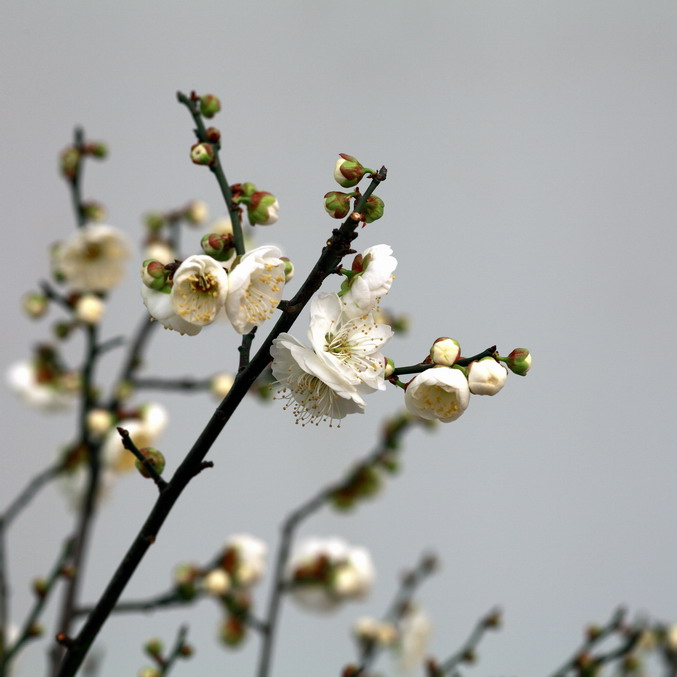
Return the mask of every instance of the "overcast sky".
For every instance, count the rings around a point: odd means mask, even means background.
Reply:
[[[29,346],[47,336],[58,312],[37,324],[22,316],[18,297],[48,273],[47,246],[74,228],[68,193],[56,170],[56,158],[78,124],[111,147],[109,160],[86,167],[85,196],[105,202],[111,222],[139,242],[141,214],[203,198],[215,217],[225,211],[212,175],[190,163],[191,119],[175,100],[176,89],[215,93],[222,99],[223,162],[231,182],[252,181],[279,196],[280,222],[257,233],[259,244],[274,242],[298,265],[294,291],[334,226],[321,207],[338,152],[354,154],[367,166],[387,165],[390,175],[379,191],[386,205],[384,218],[360,231],[357,247],[390,243],[400,263],[385,307],[410,316],[411,333],[392,342],[389,352],[399,364],[419,361],[437,336],[455,336],[468,356],[496,343],[504,355],[518,345],[532,349],[534,366],[527,379],[511,376],[499,397],[473,399],[465,416],[430,435],[416,430],[408,439],[401,475],[389,481],[381,497],[347,517],[324,510],[302,527],[303,535],[337,535],[371,549],[379,577],[372,596],[321,621],[287,604],[277,650],[276,677],[333,677],[354,655],[348,629],[357,616],[382,614],[394,592],[398,574],[428,548],[439,554],[443,567],[419,595],[436,628],[430,651],[442,659],[461,644],[477,618],[496,604],[505,611],[505,627],[484,642],[475,675],[537,677],[558,666],[577,644],[584,624],[604,621],[619,604],[664,621],[676,620],[677,503],[674,420],[675,268],[675,175],[677,168],[677,4],[667,0],[352,1],[178,2],[5,1],[0,32],[4,263],[2,354],[7,364],[28,356]],[[296,506],[370,449],[384,417],[403,405],[400,390],[371,396],[365,415],[346,419],[341,429],[299,428],[277,402],[264,407],[247,400],[210,453],[216,467],[190,484],[124,597],[148,596],[165,590],[178,561],[207,561],[231,533],[249,531],[275,546],[279,522]],[[230,653],[215,642],[219,610],[207,601],[180,611],[111,620],[97,643],[106,660],[100,677],[132,676],[145,662],[140,645],[155,634],[170,642],[184,621],[197,655],[175,675],[252,675],[258,641]],[[5,441],[0,479],[3,506],[73,435],[74,416],[42,417],[5,392],[1,399]],[[17,522],[10,536],[14,618],[21,619],[30,602],[29,581],[46,573],[73,520],[57,490],[49,488]],[[83,598],[93,600],[118,563],[153,502],[153,490],[134,476],[120,482],[99,518]],[[224,323],[193,338],[157,331],[148,360],[148,375],[202,375],[236,366],[236,336]],[[172,423],[161,445],[172,471],[210,416],[215,403],[205,393],[186,397],[140,392],[138,402],[157,396],[170,408]],[[143,314],[136,271],[141,253],[111,303],[102,331],[110,337],[129,330]],[[18,675],[43,674],[44,643],[26,651]],[[114,373],[122,353],[110,353],[101,370],[103,382]],[[201,231],[184,234],[184,253],[197,252]],[[75,338],[65,352],[76,363],[82,347]],[[257,609],[264,605],[266,586],[257,591]],[[304,319],[292,332],[305,339]]]

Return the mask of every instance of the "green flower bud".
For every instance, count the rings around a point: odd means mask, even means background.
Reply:
[[[147,259],[142,263],[141,273],[142,283],[146,286],[157,291],[161,291],[168,294],[171,289],[171,286],[168,281],[169,272],[163,263],[154,259]]]
[[[35,578],[32,583],[32,588],[34,593],[38,598],[43,599],[46,595],[49,589],[48,582],[43,578]]]
[[[84,152],[98,159],[102,159],[106,157],[108,153],[108,149],[105,143],[101,142],[90,142],[85,145]]]
[[[30,318],[35,319],[42,317],[46,312],[48,308],[49,302],[48,298],[43,294],[35,292],[28,292],[22,299],[23,310]]]
[[[152,212],[145,215],[144,220],[144,224],[147,229],[151,232],[157,232],[161,230],[166,224],[166,220],[165,216],[160,213],[156,212]]]
[[[215,154],[213,146],[208,143],[197,143],[192,146],[190,154],[191,159],[194,164],[203,165],[210,165],[214,162]]]
[[[525,376],[531,368],[531,363],[532,359],[529,350],[522,348],[516,348],[505,358],[501,359],[511,371],[516,374],[521,376]]]
[[[370,223],[379,219],[383,216],[384,210],[384,203],[380,198],[372,194],[367,199],[362,211],[363,218],[366,223]]]
[[[336,163],[334,171],[334,178],[342,187],[347,188],[357,185],[367,171],[355,157],[341,153],[340,158]]]
[[[64,340],[69,337],[69,336],[76,325],[74,323],[65,321],[58,321],[53,325],[52,330],[55,337],[60,340]]]
[[[256,225],[273,225],[278,219],[279,204],[275,196],[268,192],[262,191],[257,191],[250,196],[247,205],[247,211],[249,223],[253,226]]]
[[[385,358],[386,362],[384,374],[384,378],[388,379],[393,373],[395,368],[395,364],[393,360],[390,358]]]
[[[77,174],[79,168],[81,156],[80,151],[76,148],[71,146],[63,150],[60,156],[60,169],[62,174],[67,178],[74,179]]]
[[[161,639],[157,638],[153,638],[148,640],[144,646],[144,650],[149,656],[154,658],[161,657],[162,653],[164,649],[164,645]]]
[[[325,210],[332,218],[343,219],[351,212],[351,206],[350,201],[353,194],[349,194],[337,191],[330,191],[324,195],[324,206]]]
[[[100,203],[94,201],[82,202],[82,212],[86,220],[86,221],[100,223],[105,221],[107,215],[106,208]]]
[[[240,192],[246,197],[250,197],[257,192],[257,187],[252,182],[246,182],[242,184],[238,184]]]
[[[230,647],[235,647],[240,645],[246,637],[246,627],[243,622],[243,621],[236,617],[231,615],[222,625],[220,631],[220,638],[223,643]]]
[[[233,236],[229,234],[224,234],[210,233],[203,236],[201,240],[201,247],[206,254],[218,261],[224,261],[231,257],[234,251],[233,244]]]
[[[210,119],[221,110],[221,105],[220,100],[216,96],[209,94],[200,97],[200,103],[199,101],[200,112],[203,117]]]
[[[139,450],[140,452],[148,462],[155,470],[158,475],[161,475],[165,467],[165,459],[163,454],[158,450],[152,447],[145,447]],[[135,462],[135,466],[142,476],[149,479],[151,476],[144,464],[138,459]]]

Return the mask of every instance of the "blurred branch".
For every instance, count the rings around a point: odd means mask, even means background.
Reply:
[[[132,385],[137,389],[149,389],[168,390],[191,391],[201,391],[208,390],[211,385],[211,378],[203,379],[195,379],[188,377],[171,379],[159,377],[148,377],[133,380]]]
[[[185,641],[188,630],[187,626],[182,626],[179,631],[176,640],[172,649],[165,660],[162,661],[160,665],[160,675],[165,676],[169,674],[169,672],[178,658],[185,657],[187,656],[186,651],[187,645]]]

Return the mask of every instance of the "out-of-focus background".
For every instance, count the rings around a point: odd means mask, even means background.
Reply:
[[[279,196],[281,217],[275,227],[256,230],[257,243],[279,243],[297,266],[294,292],[334,225],[322,208],[338,152],[354,153],[366,166],[388,166],[388,180],[378,191],[386,206],[384,218],[360,231],[358,248],[388,242],[399,259],[396,281],[383,307],[411,317],[410,334],[391,343],[388,352],[400,365],[420,360],[438,335],[457,337],[466,356],[496,343],[504,355],[517,345],[531,348],[535,366],[526,379],[513,376],[497,398],[474,397],[464,417],[429,434],[417,430],[408,437],[402,473],[371,503],[346,516],[325,509],[303,527],[302,535],[336,535],[371,548],[379,579],[371,597],[320,620],[287,603],[277,647],[275,675],[331,677],[355,656],[349,629],[355,618],[385,611],[400,573],[428,549],[439,554],[443,567],[418,596],[435,626],[430,652],[442,659],[462,643],[476,619],[495,604],[505,610],[505,627],[482,643],[477,674],[539,676],[558,666],[578,643],[585,623],[604,621],[619,604],[662,621],[677,620],[675,589],[677,480],[674,431],[675,237],[677,150],[677,5],[667,0],[431,1],[260,2],[6,1],[0,30],[4,321],[0,350],[6,365],[28,356],[29,346],[46,337],[59,312],[35,324],[21,314],[19,297],[47,275],[49,243],[67,237],[74,225],[67,187],[57,175],[57,153],[69,143],[75,123],[111,147],[108,161],[86,166],[84,196],[105,202],[111,222],[139,243],[143,213],[203,198],[215,218],[225,211],[210,172],[190,164],[191,119],[174,98],[177,89],[216,93],[222,100],[223,158],[230,181],[252,181]],[[280,522],[292,509],[370,449],[384,417],[404,404],[400,390],[371,396],[365,415],[347,418],[340,429],[299,427],[278,401],[264,407],[248,399],[209,455],[216,466],[190,484],[124,596],[144,597],[166,590],[178,561],[206,562],[231,533],[249,531],[275,546]],[[176,667],[176,675],[252,675],[258,638],[233,653],[217,644],[218,606],[206,601],[180,611],[112,618],[96,645],[105,658],[101,677],[132,675],[146,662],[140,645],[155,634],[169,642],[184,621],[197,655]],[[0,494],[2,506],[73,436],[74,415],[42,417],[3,391]],[[13,617],[20,621],[31,600],[30,579],[46,574],[73,521],[58,490],[50,487],[16,523],[9,537]],[[84,588],[84,600],[93,600],[113,571],[154,500],[154,488],[133,475],[119,482],[99,517]],[[192,338],[157,331],[148,356],[148,375],[200,376],[235,367],[237,338],[224,322]],[[157,397],[169,407],[173,420],[160,446],[172,471],[216,406],[207,393],[184,396],[140,392],[138,402]],[[144,311],[139,296],[139,253],[108,309],[103,332],[110,337],[137,325]],[[25,651],[17,675],[44,674],[44,643]],[[203,230],[184,234],[184,253],[195,253]],[[101,379],[116,373],[120,351],[106,356]],[[76,363],[80,340],[72,339],[65,352]],[[257,609],[263,608],[266,585],[256,591]],[[304,339],[305,319],[293,331]]]

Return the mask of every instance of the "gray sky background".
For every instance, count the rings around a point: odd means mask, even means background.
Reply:
[[[473,399],[464,417],[430,435],[417,431],[408,438],[402,475],[388,482],[382,496],[350,517],[323,511],[302,528],[303,535],[338,535],[371,548],[379,579],[371,598],[320,621],[287,604],[278,645],[276,677],[330,677],[355,656],[347,630],[356,616],[382,614],[392,596],[397,575],[426,549],[437,551],[444,565],[419,596],[436,626],[431,651],[441,658],[459,646],[478,617],[497,603],[505,610],[505,628],[485,640],[475,675],[537,677],[557,667],[577,644],[587,621],[603,622],[618,604],[666,621],[677,620],[674,409],[675,174],[677,169],[677,6],[674,2],[609,0],[402,2],[102,2],[4,2],[0,32],[4,266],[2,354],[7,364],[27,356],[27,346],[44,337],[58,312],[36,325],[21,315],[17,298],[47,273],[47,247],[74,227],[67,189],[56,173],[56,157],[77,122],[110,145],[110,160],[86,167],[85,196],[105,202],[111,222],[138,241],[141,214],[201,197],[216,215],[224,211],[212,175],[190,164],[191,120],[175,100],[176,89],[213,92],[222,98],[223,159],[231,182],[250,180],[280,197],[279,224],[259,232],[258,243],[278,242],[296,263],[300,280],[334,226],[322,209],[337,152],[353,153],[368,166],[386,165],[391,173],[379,192],[386,205],[385,217],[360,232],[358,248],[388,242],[399,259],[396,281],[384,307],[410,314],[413,330],[388,351],[401,364],[420,360],[437,335],[454,335],[469,355],[496,342],[504,355],[517,345],[532,349],[535,367],[526,380],[513,376],[498,397]],[[196,479],[179,503],[124,596],[147,596],[166,589],[178,561],[206,561],[233,532],[249,531],[274,545],[283,516],[369,449],[383,417],[403,404],[399,390],[371,397],[365,416],[346,419],[341,429],[299,429],[279,404],[245,403],[211,453],[215,468]],[[101,677],[133,675],[145,661],[140,644],[154,634],[170,643],[180,623],[188,622],[196,656],[175,669],[176,675],[252,675],[257,639],[232,654],[215,643],[218,609],[207,601],[181,611],[112,619],[97,643],[107,656]],[[5,392],[2,396],[4,446],[0,488],[3,506],[73,433],[73,417],[41,417]],[[10,537],[14,615],[20,619],[30,600],[28,581],[47,572],[72,520],[58,491],[49,488],[18,521]],[[100,516],[84,592],[92,600],[117,564],[153,501],[153,488],[131,476],[120,483]],[[236,366],[236,336],[223,324],[192,338],[158,331],[148,361],[148,374],[200,375]],[[215,403],[203,395],[162,397],[173,415],[162,445],[172,471],[208,418]],[[136,270],[140,257],[111,303],[104,326],[109,337],[126,330],[142,315]],[[43,674],[44,646],[36,644],[22,657],[20,675]],[[185,253],[197,251],[201,232],[184,236]],[[103,378],[117,370],[117,353],[107,356]],[[66,353],[76,361],[80,343],[73,339]],[[304,339],[305,321],[293,333]],[[256,593],[260,610],[266,586]]]

